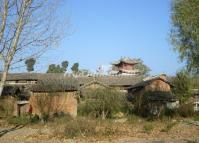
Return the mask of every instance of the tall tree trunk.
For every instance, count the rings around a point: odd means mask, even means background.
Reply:
[[[2,96],[3,89],[5,85],[8,71],[9,67],[9,64],[7,63],[5,63],[4,68],[1,79],[0,86],[0,96]]]
[[[29,4],[30,6],[31,2],[32,1],[25,1],[22,6],[19,17],[17,21],[17,26],[15,34],[15,36],[12,41],[11,45],[11,49],[8,54],[4,62],[4,69],[3,71],[1,80],[0,85],[0,96],[2,95],[3,89],[5,85],[6,80],[8,71],[11,63],[16,52],[18,41],[19,43],[19,38],[21,34],[23,28],[24,20],[25,22],[24,17],[24,15],[26,10]]]

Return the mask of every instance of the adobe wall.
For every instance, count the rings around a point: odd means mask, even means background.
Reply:
[[[4,112],[8,112],[5,114],[10,115],[17,115],[17,103],[16,98],[15,98],[11,96],[6,96],[8,97],[4,97],[4,98],[0,100],[0,105],[3,111],[4,110],[6,111]]]
[[[68,114],[74,117],[78,116],[77,115],[77,104],[76,93],[74,92],[58,92],[54,93],[32,93],[32,94],[29,100],[29,104],[32,105],[32,109],[33,109],[32,113],[41,116],[41,113],[44,112],[49,113],[47,114],[53,115],[54,113],[58,113],[62,112],[66,114]]]
[[[156,80],[154,81],[145,87],[145,91],[158,91],[167,92],[171,92],[171,89],[169,84],[161,80]]]

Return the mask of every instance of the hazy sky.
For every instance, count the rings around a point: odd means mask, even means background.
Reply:
[[[48,64],[55,63],[60,63],[64,60],[68,60],[70,62],[70,66],[75,62],[79,62],[81,68],[89,69],[94,72],[99,65],[107,66],[112,62],[124,56],[134,58],[141,58],[147,66],[148,65],[152,70],[151,74],[167,73],[165,74],[172,75],[183,66],[179,62],[177,53],[174,52],[169,42],[170,18],[170,0],[65,0],[60,11],[62,16],[70,18],[71,25],[70,30],[71,35],[62,41],[58,47],[48,52],[37,62],[36,69],[37,72],[44,72],[47,70]]]

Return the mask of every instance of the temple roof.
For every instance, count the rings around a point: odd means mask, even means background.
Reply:
[[[132,59],[127,57],[123,57],[125,58],[122,58],[119,60],[112,63],[112,65],[117,65],[121,63],[134,64],[138,64],[139,63],[137,59]]]

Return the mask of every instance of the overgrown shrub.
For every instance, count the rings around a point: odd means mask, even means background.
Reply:
[[[12,117],[8,118],[7,122],[8,120],[8,123],[16,125],[25,125],[29,123],[30,123],[30,118],[28,116],[22,115],[24,116]]]
[[[191,80],[188,73],[185,71],[183,70],[177,73],[175,78],[172,79],[172,83],[174,86],[174,88],[172,90],[175,95],[179,98],[181,104],[182,103],[183,103],[187,101],[191,95]]]
[[[153,118],[158,118],[162,116],[163,115],[164,107],[163,103],[160,101],[156,101],[150,100],[150,97],[156,96],[154,92],[146,92],[141,95],[135,98],[134,105],[134,110],[135,114],[140,115],[138,116],[146,117],[151,120],[155,119]]]
[[[41,120],[40,119],[38,115],[34,115],[30,120],[31,123],[37,123]]]
[[[165,108],[164,111],[164,115],[171,118],[178,116],[178,109],[171,109]]]
[[[71,115],[67,114],[61,114],[63,113],[59,114],[55,113],[57,114],[54,114],[54,116],[50,121],[56,124],[62,125],[65,124],[65,123],[70,121],[74,119],[73,118]]]
[[[178,112],[180,116],[185,117],[190,117],[194,115],[194,113],[193,108],[191,103],[187,104],[183,104],[179,107]]]
[[[125,106],[125,96],[121,93],[117,91],[112,89],[107,89],[99,88],[97,89],[89,89],[86,93],[85,97],[85,101],[84,101],[79,105],[78,110],[78,114],[83,115],[89,115],[93,117],[108,118],[112,118],[114,113],[116,113],[123,110]]]
[[[150,134],[153,130],[154,129],[154,125],[151,123],[146,123],[143,127],[144,132]]]
[[[194,122],[195,121],[199,121],[199,113],[195,113],[193,117]]]

